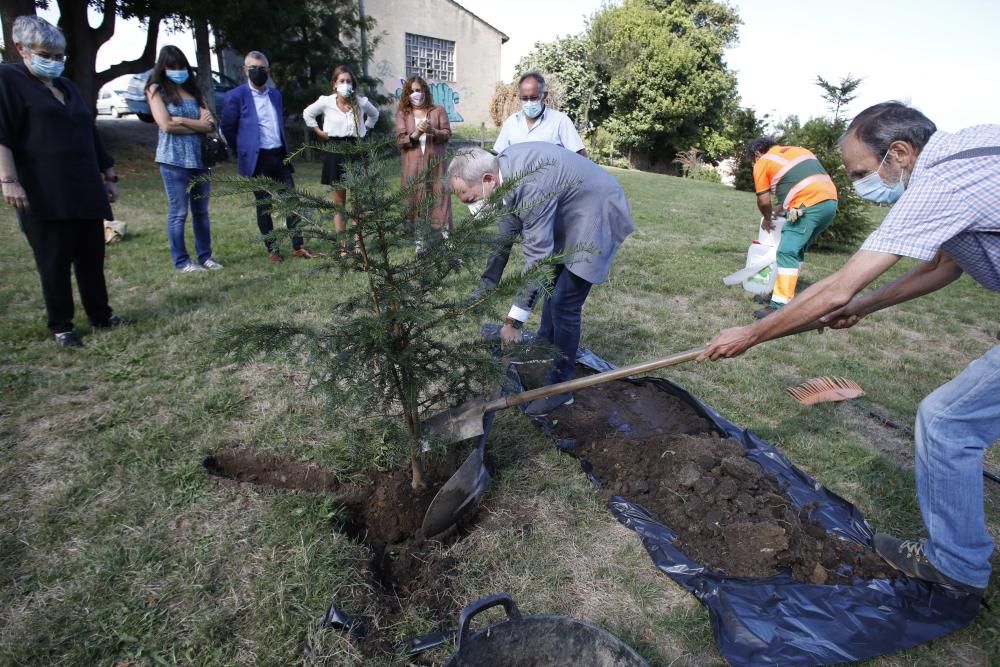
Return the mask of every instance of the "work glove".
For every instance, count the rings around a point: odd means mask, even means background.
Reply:
[[[787,211],[786,217],[789,224],[795,223],[798,219],[804,215],[804,208],[792,208]]]

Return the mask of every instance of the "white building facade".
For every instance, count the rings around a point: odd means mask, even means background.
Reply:
[[[382,81],[381,92],[398,99],[405,79],[418,74],[428,82],[435,103],[445,107],[453,124],[460,123],[476,127],[483,123],[491,124],[489,109],[495,87],[500,80],[501,45],[508,40],[507,35],[452,0],[364,0],[364,13],[376,20],[376,27],[369,39],[378,36],[379,42],[369,61],[368,74]]]

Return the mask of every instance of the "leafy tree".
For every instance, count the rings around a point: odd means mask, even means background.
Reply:
[[[14,19],[23,15],[34,15],[36,11],[36,0],[0,0],[0,23],[2,23],[3,51],[3,62],[17,62],[21,59],[13,43],[11,31]]]
[[[585,35],[559,38],[550,42],[537,42],[532,51],[523,57],[515,69],[515,75],[519,77],[528,71],[537,71],[543,74],[550,89],[550,97],[554,92],[558,99],[558,108],[569,116],[581,132],[588,130],[590,114],[597,109],[607,90],[606,83],[599,79],[592,65],[589,42]]]
[[[278,3],[267,0],[224,0],[206,5],[207,18],[214,28],[218,40],[243,53],[252,50],[265,52],[271,62],[271,75],[282,91],[286,109],[297,112],[321,95],[330,93],[329,76],[336,65],[347,65],[355,72],[357,87],[366,89],[371,97],[377,87],[378,80],[362,76],[360,39],[362,23],[357,3],[350,0],[284,0]],[[364,23],[368,35],[372,35],[376,20],[366,15]],[[373,53],[379,40],[368,37],[367,54]],[[386,101],[376,95],[375,103]]]
[[[326,197],[284,187],[266,178],[215,178],[216,192],[244,193],[265,189],[274,198],[273,215],[291,213],[301,221],[298,232],[318,248],[328,246],[330,258],[323,268],[337,275],[328,293],[342,295],[332,309],[322,304],[317,311],[333,312],[326,324],[315,326],[299,322],[259,322],[228,331],[220,338],[220,346],[245,360],[260,352],[283,352],[311,372],[312,386],[329,398],[333,414],[353,416],[342,420],[341,434],[348,446],[363,453],[375,442],[390,452],[381,462],[400,464],[408,451],[414,490],[425,487],[423,464],[430,444],[420,422],[431,414],[481,394],[499,379],[498,364],[477,329],[484,318],[492,318],[497,299],[510,296],[523,280],[533,279],[548,287],[551,282],[551,262],[538,266],[522,279],[505,280],[498,289],[470,300],[464,297],[476,283],[484,258],[496,246],[495,231],[503,197],[515,187],[523,174],[504,181],[480,212],[462,220],[445,240],[438,235],[424,240],[424,251],[414,254],[413,218],[425,230],[435,201],[430,196],[414,208],[412,194],[427,187],[431,170],[402,190],[392,183],[397,177],[394,143],[366,143],[356,147],[318,147],[322,150],[363,153],[366,159],[350,165],[343,184],[351,193],[345,206],[337,206]],[[338,211],[355,222],[346,240],[331,229],[328,220]],[[356,252],[338,257],[338,241],[356,244]],[[304,275],[303,280],[316,281],[316,274]],[[362,281],[344,279],[360,273]]]
[[[161,4],[161,0],[56,0],[60,15],[58,25],[66,37],[66,76],[74,81],[84,97],[94,107],[100,89],[103,85],[120,76],[143,71],[153,66],[156,54],[156,43],[160,21],[171,12]],[[136,18],[145,23],[147,32],[142,54],[136,59],[119,62],[100,72],[96,71],[96,57],[101,46],[113,37],[118,18]],[[10,33],[12,22],[17,16],[35,13],[35,8],[49,8],[49,0],[0,0],[0,14],[3,18],[4,58],[9,61],[19,61]],[[87,12],[91,6],[101,9],[101,21],[95,28],[90,25]]]
[[[735,173],[735,189],[751,192],[755,190],[753,181],[751,160],[746,154],[746,150],[751,140],[764,134],[767,126],[768,115],[758,118],[754,110],[748,107],[736,108],[726,117],[722,134],[731,142],[732,152],[727,155],[737,161]]]
[[[816,241],[815,247],[830,249],[855,249],[871,230],[871,222],[868,216],[868,206],[854,191],[850,178],[842,163],[836,144],[848,125],[844,119],[830,120],[823,118],[813,118],[802,124],[796,116],[790,116],[774,128],[781,134],[775,138],[780,144],[805,147],[814,153],[832,178],[838,190],[838,212],[833,222]]]
[[[590,27],[592,55],[598,79],[607,83],[608,93],[593,116],[615,137],[616,145],[633,152],[633,162],[654,162],[661,155],[673,155],[684,147],[698,143],[704,128],[721,126],[724,112],[736,95],[736,78],[723,61],[724,49],[736,40],[739,18],[733,10],[720,2],[705,0],[625,0],[622,5],[607,5],[593,17]]]
[[[824,91],[822,96],[833,114],[833,121],[840,120],[840,112],[852,101],[857,97],[856,92],[863,80],[862,78],[853,77],[849,74],[840,80],[840,85],[835,85],[818,75],[815,83]]]

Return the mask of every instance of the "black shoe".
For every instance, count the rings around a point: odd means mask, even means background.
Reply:
[[[119,327],[128,324],[128,321],[117,315],[111,315],[105,322],[99,323],[92,321],[91,322],[92,327],[99,329],[107,329]]]
[[[573,393],[564,393],[528,402],[524,409],[525,413],[531,416],[544,416],[561,407],[571,405],[574,401]]]
[[[770,306],[753,312],[753,316],[756,320],[760,320],[765,318],[780,309],[774,308]]]
[[[986,588],[979,588],[953,580],[939,571],[926,557],[924,540],[910,540],[904,541],[882,533],[876,533],[873,540],[876,552],[893,567],[910,577],[926,581],[951,586],[971,595],[985,596]]]
[[[53,339],[57,346],[65,348],[79,348],[83,347],[83,342],[78,338],[74,332],[70,331],[69,332],[55,333],[53,335]]]
[[[772,297],[772,293],[767,293],[765,294],[755,294],[752,299],[755,303],[763,305],[768,305],[770,302]]]

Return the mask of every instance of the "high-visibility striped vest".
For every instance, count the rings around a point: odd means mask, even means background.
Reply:
[[[775,145],[755,162],[753,169],[755,189],[759,195],[769,191],[777,196],[784,209],[796,208],[813,205],[828,200],[837,200],[838,196],[835,184],[814,154],[805,148]]]

